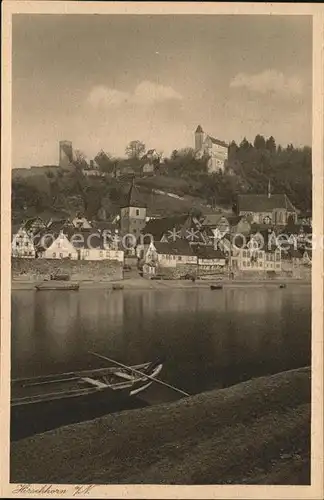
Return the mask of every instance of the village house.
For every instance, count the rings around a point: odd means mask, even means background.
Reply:
[[[24,222],[23,227],[26,231],[28,235],[35,235],[46,227],[45,223],[41,217],[34,217]]]
[[[162,242],[155,241],[150,243],[145,256],[145,264],[155,264],[160,268],[175,268],[181,266],[192,266],[196,269],[197,261],[197,257],[194,253],[189,243],[185,240],[179,240],[176,241]]]
[[[247,218],[247,217],[243,215],[244,216],[228,215],[227,218],[230,228],[230,234],[232,235],[239,234],[246,235],[250,234],[251,230],[251,224]]]
[[[78,260],[78,252],[68,238],[72,235],[71,231],[65,230],[60,230],[59,232],[55,232],[51,230],[45,230],[44,232],[39,234],[37,238],[36,245],[36,249],[37,257],[47,259],[65,259]]]
[[[29,234],[26,229],[22,226],[12,226],[12,234],[11,253],[12,257],[21,258],[35,258],[36,253],[34,244],[33,239],[33,235]]]
[[[242,216],[242,215],[246,216],[251,223],[285,226],[290,221],[296,222],[297,218],[297,209],[293,206],[288,197],[284,194],[270,194],[269,190],[268,195],[252,194],[248,194],[238,195],[238,201],[237,205],[238,215]]]
[[[78,213],[72,220],[72,224],[75,228],[80,229],[89,229],[93,226],[91,224],[85,217]]]
[[[93,230],[83,230],[81,234],[74,233],[75,238],[71,237],[71,242],[78,252],[78,258],[81,260],[95,261],[110,260],[116,260],[120,262],[124,262],[124,252],[117,246],[116,248],[112,248],[107,244],[105,244],[105,239],[99,231],[91,229]],[[79,235],[81,239],[77,239]]]
[[[100,232],[92,229],[88,230],[82,230],[78,231],[69,229],[65,229],[57,233],[47,232],[39,236],[37,247],[37,253],[39,257],[47,259],[60,259],[83,260],[93,261],[112,260],[116,260],[120,262],[124,262],[124,253],[120,247],[112,248],[104,243],[104,239]]]
[[[162,160],[162,155],[157,152],[156,149],[150,149],[142,156],[141,161],[143,165],[142,166],[142,172],[145,176],[146,175],[154,174],[155,170],[160,164]]]
[[[199,246],[194,250],[197,257],[198,270],[198,274],[203,273],[211,273],[220,270],[224,270],[227,263],[226,255],[222,251],[218,249],[214,249],[206,246]]]

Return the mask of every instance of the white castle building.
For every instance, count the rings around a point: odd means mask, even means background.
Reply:
[[[226,164],[228,157],[228,145],[223,141],[217,139],[205,133],[199,124],[195,132],[195,147],[196,155],[199,159],[205,155],[209,156],[208,157],[208,172],[211,173],[220,172],[218,171],[224,172]]]

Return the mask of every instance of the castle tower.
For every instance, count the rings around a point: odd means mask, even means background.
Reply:
[[[200,124],[198,126],[195,132],[195,150],[198,151],[202,149],[205,138],[205,134]]]
[[[65,168],[70,166],[73,161],[73,152],[72,141],[63,140],[59,142],[59,165],[61,168]]]
[[[120,219],[121,227],[121,233],[123,236],[128,235],[133,235],[137,240],[146,224],[146,207],[144,203],[140,200],[140,196],[137,188],[134,182],[134,177],[126,200],[125,205],[121,207],[121,213],[120,211],[121,221]]]

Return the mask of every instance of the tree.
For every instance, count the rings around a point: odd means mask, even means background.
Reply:
[[[273,136],[270,136],[266,141],[266,149],[271,153],[272,153],[276,152],[276,144],[275,140]]]
[[[86,159],[86,155],[80,150],[76,149],[75,151],[74,149],[74,163],[73,161],[74,166],[80,170],[86,169],[88,168],[88,164]]]
[[[142,142],[138,140],[134,140],[130,142],[126,148],[125,152],[129,159],[139,159],[145,152],[145,144]]]
[[[247,150],[251,148],[252,146],[250,142],[245,138],[247,137],[244,137],[239,146],[240,149],[243,150]]]
[[[101,172],[106,173],[110,173],[114,172],[116,165],[116,160],[113,160],[110,155],[101,150],[95,157],[94,159],[97,164],[98,165]]]
[[[266,143],[265,138],[261,135],[257,134],[254,141],[254,148],[260,150],[264,150],[266,147]]]

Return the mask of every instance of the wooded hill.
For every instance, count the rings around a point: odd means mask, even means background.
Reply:
[[[312,202],[312,156],[310,147],[296,148],[291,144],[284,148],[277,146],[273,137],[266,139],[258,134],[252,144],[245,139],[238,145],[234,142],[230,143],[228,164],[224,174],[207,175],[207,158],[196,159],[192,148],[176,150],[157,167],[155,176],[140,177],[140,163],[137,158],[133,161],[137,179],[136,183],[145,203],[150,211],[167,215],[171,213],[188,211],[193,207],[203,210],[222,207],[229,209],[234,205],[238,193],[266,194],[270,180],[272,193],[286,193],[294,205],[303,212],[311,210]],[[51,216],[74,215],[78,210],[90,218],[110,218],[117,213],[124,202],[132,177],[128,175],[115,178],[113,174],[95,178],[84,175],[80,164],[77,160],[71,169],[63,170],[56,166],[47,166],[30,169],[18,169],[13,171],[12,188],[12,203],[13,217],[17,219],[36,215]],[[124,164],[131,165],[133,160],[113,159],[107,155],[107,161],[122,171]],[[104,172],[113,171],[104,161],[98,167]],[[179,199],[155,192],[158,191],[178,195]]]

